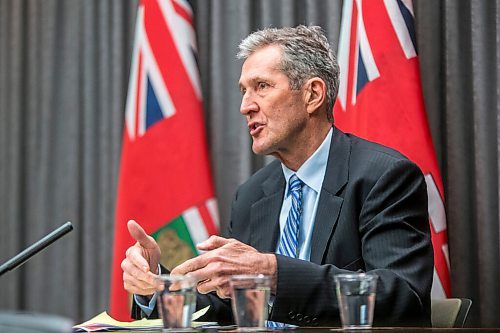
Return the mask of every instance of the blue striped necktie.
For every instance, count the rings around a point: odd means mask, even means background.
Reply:
[[[297,245],[298,247],[299,226],[302,213],[302,181],[294,173],[289,180],[289,188],[292,198],[292,204],[287,218],[285,227],[282,233],[278,249],[276,253],[294,258],[298,258]]]
[[[303,183],[294,173],[289,181],[289,191],[291,192],[292,200],[292,204],[287,218],[285,227],[281,235],[280,242],[276,253],[295,258],[299,257],[297,249],[298,245],[299,228],[302,212],[302,187]],[[267,321],[267,327],[272,328],[281,328],[286,327],[286,324],[272,321]]]

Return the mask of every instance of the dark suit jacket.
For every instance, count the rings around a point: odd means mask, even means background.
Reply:
[[[429,230],[426,186],[422,173],[418,167],[396,151],[342,132],[334,127],[327,168],[320,195],[312,237],[310,262],[277,255],[278,284],[273,306],[269,319],[303,326],[326,325],[340,325],[339,308],[335,290],[334,275],[351,271],[373,272],[379,276],[375,306],[374,325],[383,326],[430,326],[430,294],[433,272],[433,254]],[[233,203],[229,231],[230,236],[250,245],[262,252],[274,252],[279,238],[279,216],[284,195],[285,179],[279,162],[275,161],[259,171],[238,189]],[[206,320],[214,320],[224,323],[232,321],[230,302],[221,300],[212,294],[198,296],[198,308],[212,305]]]

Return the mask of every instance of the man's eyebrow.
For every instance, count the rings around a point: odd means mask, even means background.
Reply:
[[[247,85],[251,85],[254,84],[258,82],[268,82],[268,83],[272,81],[272,78],[267,76],[257,75],[258,76],[253,76],[249,78],[245,79],[245,82],[249,84]],[[244,87],[244,86],[241,81],[237,83],[239,88],[241,91]]]
[[[263,81],[270,81],[270,77],[269,77],[258,75],[259,76],[254,76],[249,78],[245,80],[246,82],[253,83]],[[240,81],[239,83],[240,87],[242,85]]]
[[[244,81],[248,82],[246,83],[251,83],[255,82],[256,78],[255,77],[251,77],[253,78],[250,78]],[[240,90],[244,88],[244,84],[240,81],[238,82],[238,86]]]

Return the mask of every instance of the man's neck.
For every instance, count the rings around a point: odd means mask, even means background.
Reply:
[[[300,143],[297,144],[294,150],[290,152],[286,152],[276,153],[275,156],[277,158],[288,168],[296,172],[314,153],[319,147],[325,139],[332,125],[327,126],[323,126],[317,130],[313,131],[309,131],[301,138]]]

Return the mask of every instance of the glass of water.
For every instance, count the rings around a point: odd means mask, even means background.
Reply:
[[[268,315],[271,281],[271,277],[263,275],[236,275],[231,277],[230,282],[232,290],[232,309],[236,323],[240,330],[247,331],[252,331],[265,330],[265,325]]]
[[[192,317],[196,307],[196,289],[197,281],[193,276],[175,275],[161,275],[158,277],[157,296],[158,308],[160,316],[163,321],[164,331],[171,331],[190,330]]]
[[[378,276],[374,274],[355,273],[349,274],[341,274],[335,275],[336,288],[336,292],[339,304],[340,314],[343,329],[366,329],[372,327],[376,293],[376,288]]]

